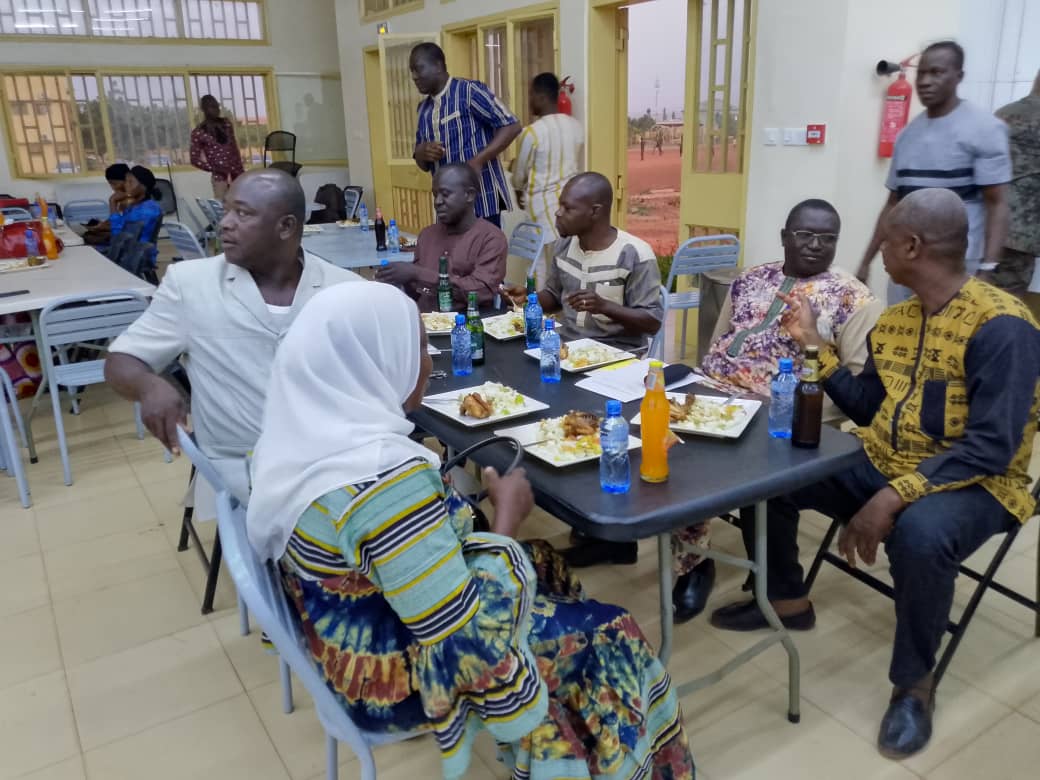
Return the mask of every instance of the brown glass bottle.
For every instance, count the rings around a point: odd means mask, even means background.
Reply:
[[[795,391],[791,442],[794,447],[815,448],[819,446],[821,434],[823,398],[823,390],[819,374],[819,360],[818,347],[810,346],[806,348],[805,363],[802,376]]]

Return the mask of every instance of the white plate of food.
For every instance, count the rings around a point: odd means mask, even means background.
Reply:
[[[354,220],[337,220],[336,225],[340,228],[345,228],[360,227],[360,221]]]
[[[597,341],[588,337],[567,342],[561,345],[561,369],[573,373],[583,372],[622,361],[636,358],[635,354]],[[535,359],[540,359],[540,348],[525,349],[526,355]]]
[[[49,267],[49,263],[45,260],[35,264],[30,264],[28,258],[17,258],[13,259],[0,260],[0,273],[10,273],[24,271],[34,271],[44,269]]]
[[[566,416],[550,418],[524,425],[495,430],[496,435],[512,437],[519,441],[528,453],[556,467],[563,467],[600,459],[601,452],[599,433],[600,417],[592,412],[571,411]],[[641,446],[640,439],[630,435],[628,449],[632,450]]]
[[[323,229],[322,225],[315,224],[303,225],[303,235],[322,233]]]
[[[431,312],[429,313],[422,313],[421,317],[426,328],[427,334],[431,336],[443,336],[450,335],[455,323],[456,314],[452,312],[445,313],[441,312]]]
[[[731,400],[721,397],[678,393],[667,393],[670,407],[670,427],[672,431],[724,438],[739,438],[762,405],[762,401],[756,400],[735,398]],[[639,425],[641,416],[637,414],[631,421],[633,425]]]
[[[519,417],[549,408],[547,404],[524,395],[514,389],[496,382],[485,382],[484,384],[425,397],[422,401],[422,405],[468,427],[478,427]]]
[[[505,341],[525,337],[525,320],[522,312],[513,311],[504,314],[488,317],[483,319],[485,334],[496,340]]]

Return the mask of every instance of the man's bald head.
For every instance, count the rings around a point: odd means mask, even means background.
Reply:
[[[929,188],[910,193],[889,212],[886,221],[886,233],[901,232],[917,237],[923,246],[924,254],[931,259],[944,262],[955,267],[963,267],[968,244],[968,221],[966,209],[959,196],[947,189]]]
[[[594,172],[588,172],[575,175],[566,186],[572,197],[590,205],[598,205],[605,208],[609,211],[613,201],[613,191],[609,180],[601,174]]]
[[[434,176],[434,187],[439,183],[448,183],[457,184],[477,192],[480,188],[480,183],[478,175],[472,166],[464,163],[454,163],[440,166]]]
[[[477,173],[470,165],[463,163],[456,163],[440,166],[433,177],[432,190],[435,212],[440,223],[450,228],[469,225],[476,219],[474,207],[475,201],[480,191],[480,183]]]
[[[221,235],[227,261],[251,270],[259,270],[278,262],[296,263],[306,214],[306,199],[298,181],[283,171],[272,168],[250,170],[236,179],[225,198],[225,216],[221,222]]]
[[[561,237],[574,236],[581,237],[609,225],[613,198],[613,190],[608,179],[599,173],[589,172],[576,175],[567,183],[560,195],[559,207],[556,213],[556,226]]]
[[[279,217],[288,215],[295,217],[301,229],[306,219],[306,197],[298,180],[282,170],[275,168],[264,168],[247,171],[235,181],[233,187],[248,195],[259,207],[272,211]]]

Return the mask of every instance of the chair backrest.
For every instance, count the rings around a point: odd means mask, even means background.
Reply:
[[[210,224],[215,225],[216,221],[213,213],[210,207],[209,200],[211,199],[201,198],[196,198],[196,203],[203,216]]]
[[[188,260],[201,258],[206,256],[205,252],[196,237],[188,227],[178,221],[164,222],[165,231],[182,259]]]
[[[208,457],[202,453],[193,437],[178,425],[177,431],[179,444],[182,452],[189,460],[195,468],[198,474],[202,476],[210,485],[216,493],[231,492]]]
[[[296,146],[296,135],[290,132],[278,130],[268,134],[265,140],[265,151],[294,151]]]
[[[206,204],[208,205],[209,213],[212,217],[212,221],[215,228],[219,228],[219,224],[225,214],[225,210],[222,202],[216,199],[211,198],[209,199],[205,199]]]
[[[43,361],[52,360],[51,348],[91,340],[116,338],[148,308],[148,300],[139,292],[115,290],[111,292],[81,296],[70,296],[56,300],[42,310],[38,321],[45,354],[40,356]]]
[[[107,220],[110,215],[110,206],[106,201],[98,199],[79,199],[66,202],[63,207],[64,218],[66,222],[75,223],[82,223],[94,219],[101,221]]]
[[[660,328],[650,341],[650,345],[648,351],[648,357],[652,359],[664,360],[665,356],[666,340],[666,332],[669,310],[669,296],[668,289],[662,284],[660,291],[662,310],[662,319]]]
[[[530,222],[522,222],[515,227],[511,235],[508,248],[508,254],[529,261],[527,276],[531,276],[542,251],[544,243],[544,237],[542,229],[538,224]]]
[[[364,733],[353,723],[316,668],[294,613],[285,596],[279,575],[271,562],[262,562],[248,541],[245,510],[232,499],[226,490],[217,495],[217,521],[224,559],[239,595],[273,644],[281,659],[286,663],[312,696],[320,722],[330,735],[349,744],[356,754],[368,753],[370,744],[399,740],[401,736],[389,738]]]
[[[345,219],[355,219],[363,196],[363,187],[355,185],[349,185],[343,188],[344,199]]]
[[[669,290],[673,289],[674,280],[681,276],[693,276],[720,269],[736,267],[739,259],[740,245],[736,236],[728,234],[692,238],[682,244],[675,252],[670,272],[665,287]]]
[[[298,176],[299,172],[302,168],[302,164],[292,161],[285,160],[283,161],[272,161],[268,167],[281,170],[287,173],[294,178]]]
[[[4,217],[5,221],[9,222],[30,221],[33,219],[32,214],[26,209],[18,207],[2,207],[0,210]]]
[[[174,214],[178,213],[176,194],[172,183],[169,179],[163,178],[156,178],[155,183],[155,190],[160,196],[159,201],[164,215]]]

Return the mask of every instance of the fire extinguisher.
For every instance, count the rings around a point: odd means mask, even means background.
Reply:
[[[568,115],[572,115],[572,102],[570,97],[574,92],[575,88],[568,75],[560,83],[560,89],[558,99],[558,111],[563,114]]]
[[[898,79],[891,84],[886,91],[881,120],[878,148],[878,157],[892,158],[896,138],[899,133],[908,123],[913,89],[906,77],[905,72],[900,71]]]

